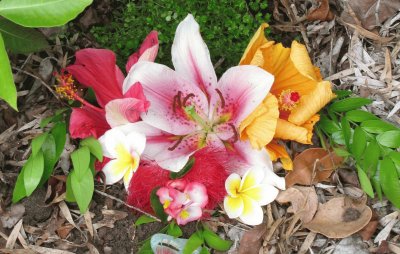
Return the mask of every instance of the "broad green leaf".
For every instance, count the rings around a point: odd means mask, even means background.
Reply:
[[[51,133],[54,137],[56,145],[56,155],[57,161],[63,152],[66,141],[66,124],[63,122],[59,122],[54,125],[55,126],[51,129]]]
[[[377,169],[378,164],[380,155],[380,149],[378,144],[373,139],[367,146],[364,153],[363,168],[370,177],[374,176]]]
[[[76,150],[71,154],[71,158],[74,170],[76,172],[75,174],[79,177],[84,175],[89,168],[90,164],[90,152],[88,147],[82,147]]]
[[[369,112],[362,110],[360,110],[356,109],[358,110],[353,110],[346,113],[346,116],[349,121],[358,122],[362,122],[368,120],[378,120],[379,118]]]
[[[174,221],[170,223],[167,230],[167,234],[175,237],[179,237],[183,235],[183,233],[179,226],[178,226]]]
[[[324,132],[329,133],[327,134],[331,134],[333,133],[341,130],[340,126],[335,122],[329,119],[326,115],[322,115],[320,121],[318,122],[318,126],[320,126]]]
[[[160,201],[159,198],[156,193],[159,188],[159,187],[154,188],[151,193],[150,200],[151,206],[153,210],[157,216],[161,221],[166,222],[168,217],[164,210],[163,206]]]
[[[353,154],[356,159],[360,159],[366,147],[367,141],[365,133],[362,129],[362,128],[358,126],[355,130],[354,132],[353,141],[351,145],[351,150]]]
[[[221,238],[216,234],[212,231],[205,227],[204,226],[203,236],[205,241],[208,246],[218,251],[225,251],[229,250],[232,244],[232,242]]]
[[[47,139],[48,133],[46,132],[43,133],[33,139],[32,140],[31,144],[32,150],[32,156],[35,156],[41,149],[42,145],[45,141]]]
[[[89,167],[93,175],[94,176],[95,176],[97,172],[96,169],[96,161],[97,161],[96,157],[92,154],[90,156],[90,160]]]
[[[62,120],[63,118],[63,113],[68,110],[67,108],[64,108],[57,110],[54,115],[46,118],[40,121],[40,127],[43,128],[47,126],[50,122],[52,122],[56,123]]]
[[[349,123],[346,117],[343,117],[341,120],[341,125],[344,139],[346,146],[348,150],[351,150],[350,144],[351,134],[351,128]]]
[[[380,180],[377,176],[373,176],[375,177],[371,178],[371,182],[376,193],[380,201],[381,199],[382,201],[382,190]]]
[[[80,144],[81,146],[85,146],[89,148],[91,154],[92,154],[100,161],[104,160],[103,159],[103,153],[101,145],[98,140],[93,137],[89,137],[81,141]]]
[[[81,214],[84,214],[88,208],[89,205],[93,195],[94,189],[94,179],[92,174],[88,167],[82,174],[81,176],[78,175],[76,170],[74,170],[70,173],[71,175],[71,185],[73,193],[80,210]]]
[[[61,26],[73,19],[89,5],[92,3],[92,0],[19,0],[2,0],[0,3],[0,15],[20,25],[27,27],[48,27]]]
[[[42,184],[46,181],[47,181],[50,176],[53,172],[54,167],[58,159],[56,156],[56,145],[55,140],[52,134],[48,134],[46,139],[42,145],[42,149],[44,160],[44,170],[40,184]]]
[[[370,180],[365,172],[357,165],[357,169],[358,175],[362,189],[372,198],[374,197],[374,194],[372,186]]]
[[[183,168],[178,172],[171,172],[170,174],[170,178],[172,179],[176,179],[181,178],[187,174],[192,168],[194,164],[195,160],[195,158],[193,157],[191,157]]]
[[[398,208],[400,208],[400,184],[399,177],[397,173],[397,171],[392,161],[389,157],[385,157],[380,163],[380,175],[381,185],[383,192],[389,201],[390,201]]]
[[[210,254],[209,250],[205,247],[203,247],[200,252],[200,254]]]
[[[370,133],[381,133],[392,130],[396,130],[397,128],[394,126],[382,120],[368,120],[361,123],[361,127],[366,131]]]
[[[39,151],[35,156],[31,155],[25,165],[24,173],[23,178],[24,176],[24,185],[27,197],[28,195],[29,197],[39,184],[44,170],[44,165],[43,152]]]
[[[351,155],[347,150],[339,148],[333,148],[334,152],[339,156],[343,157],[347,157]]]
[[[352,93],[353,95],[353,92],[348,90],[335,90],[334,92],[337,96],[338,99],[340,99],[350,96]]]
[[[73,193],[71,182],[71,174],[69,174],[67,178],[66,187],[66,196],[65,200],[68,202],[76,202],[76,199]]]
[[[12,202],[15,203],[22,199],[22,198],[26,197],[26,194],[24,182],[24,172],[26,167],[26,163],[19,174],[13,190]]]
[[[38,51],[47,48],[48,44],[44,36],[38,31],[32,28],[27,28],[16,24],[6,19],[0,17],[0,31],[3,37],[6,48],[10,50],[14,53],[29,53]]]
[[[347,98],[334,102],[330,107],[329,106],[330,110],[337,112],[345,112],[351,110],[357,109],[361,107],[362,106],[372,103],[372,100],[365,98]]]
[[[202,237],[201,232],[195,232],[188,240],[183,250],[183,254],[191,254],[204,243],[204,241]]]
[[[334,143],[341,145],[345,145],[345,140],[343,134],[343,132],[341,131],[336,132],[332,133],[331,137]]]
[[[1,33],[0,34],[0,89],[0,99],[2,99],[6,101],[14,110],[18,110],[17,107],[17,93],[16,88],[14,82],[13,75],[10,64],[9,60]]]
[[[155,219],[150,217],[146,215],[143,215],[139,217],[134,224],[134,225],[139,226],[139,225],[151,223],[156,221]]]
[[[138,253],[139,254],[154,254],[153,250],[152,252],[151,243],[151,239],[147,239],[149,240],[146,240],[139,250]]]
[[[392,160],[395,165],[399,175],[400,177],[400,153],[395,151],[391,151],[393,152],[389,153],[389,156]]]
[[[384,146],[392,148],[396,148],[396,149],[400,147],[400,130],[391,130],[393,131],[389,131],[379,134],[377,137],[377,139],[378,143]]]

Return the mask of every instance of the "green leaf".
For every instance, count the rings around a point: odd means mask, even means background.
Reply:
[[[3,37],[6,48],[11,50],[11,52],[16,53],[29,53],[38,51],[47,48],[48,44],[45,38],[41,33],[36,30],[32,28],[27,28],[16,24],[6,19],[0,17],[0,31]]]
[[[392,130],[396,130],[397,128],[394,126],[384,121],[380,120],[368,120],[361,123],[361,127],[366,131],[370,133],[381,133]]]
[[[73,152],[71,155],[72,162],[74,169],[74,170],[78,176],[79,177],[84,175],[89,168],[90,164],[90,152],[88,147],[81,147]]]
[[[232,244],[232,242],[221,238],[216,234],[212,231],[205,227],[204,226],[203,236],[205,241],[208,246],[218,251],[225,251],[229,250]]]
[[[378,144],[373,139],[367,146],[364,153],[363,168],[370,177],[374,176],[377,169],[380,153],[380,149]]]
[[[369,112],[356,109],[358,110],[353,110],[346,113],[346,116],[349,121],[358,122],[362,122],[368,120],[378,120],[379,118]]]
[[[80,144],[83,148],[85,146],[89,148],[91,154],[92,154],[100,161],[104,160],[103,159],[103,153],[101,145],[98,140],[93,137],[89,137],[81,141]]]
[[[367,144],[367,140],[365,132],[363,131],[361,127],[357,126],[354,132],[353,141],[351,145],[351,150],[353,154],[356,159],[360,159],[365,149]]]
[[[204,243],[204,241],[202,237],[201,232],[195,232],[188,240],[183,250],[183,254],[191,254]]]
[[[164,210],[163,206],[160,201],[159,198],[156,193],[159,188],[160,187],[156,187],[156,188],[152,190],[150,200],[151,206],[153,210],[157,216],[162,222],[166,222],[168,217]]]
[[[393,151],[389,153],[389,157],[391,158],[397,169],[399,175],[400,177],[400,153],[398,152]]]
[[[92,0],[40,0],[42,1],[34,0],[2,0],[0,3],[0,14],[13,22],[26,27],[48,27],[61,26],[73,19],[89,5],[92,3]]]
[[[362,189],[372,198],[374,197],[374,194],[372,186],[370,180],[365,172],[357,165],[357,169],[358,175]]]
[[[341,99],[347,97],[352,94],[353,94],[353,92],[348,90],[336,90],[333,92],[337,95],[338,99]]]
[[[147,240],[146,240],[140,249],[139,248],[138,254],[154,254],[153,250],[152,252],[151,243],[151,238]]]
[[[13,191],[12,202],[15,203],[22,199],[22,198],[26,197],[26,194],[24,182],[24,173],[26,166],[24,166],[20,172],[19,174]]]
[[[397,173],[397,171],[392,161],[389,157],[385,157],[380,163],[380,175],[381,185],[383,192],[389,201],[390,201],[398,208],[400,208],[400,184],[399,177]]]
[[[170,174],[170,178],[172,179],[176,179],[181,178],[187,174],[190,171],[194,164],[195,160],[195,158],[193,157],[191,157],[183,168],[178,172],[171,172]]]
[[[200,254],[210,254],[209,250],[205,247],[202,247],[201,252],[200,250]]]
[[[331,134],[333,133],[341,130],[340,126],[335,122],[329,119],[326,115],[322,115],[320,120],[318,123],[318,124],[322,129],[324,131],[329,134]]]
[[[339,131],[332,133],[331,137],[334,143],[341,145],[345,145],[345,140],[343,134],[343,132],[342,131]]]
[[[344,149],[338,148],[333,147],[334,152],[339,156],[342,157],[347,157],[351,155],[348,151]]]
[[[2,35],[0,34],[0,89],[0,99],[2,99],[6,101],[14,110],[18,110],[17,107],[17,93],[16,88],[14,82],[13,75],[10,64],[9,60],[5,47]]]
[[[348,150],[351,150],[350,144],[351,134],[351,128],[349,123],[346,117],[343,117],[341,120],[341,125],[344,139],[346,146]]]
[[[400,146],[400,130],[391,130],[393,131],[388,131],[380,134],[377,136],[377,140],[381,145],[392,148],[399,148]]]
[[[69,174],[67,178],[66,185],[66,196],[65,200],[69,202],[76,202],[76,199],[73,192],[71,182],[71,174]]]
[[[170,223],[167,230],[167,234],[175,237],[179,237],[183,235],[183,233],[179,226],[178,226],[174,221]]]
[[[44,170],[44,163],[43,152],[39,151],[35,156],[31,155],[28,160],[24,166],[24,176],[23,174],[24,181],[24,185],[27,197],[28,195],[29,197],[39,184]]]
[[[338,112],[344,112],[355,109],[359,108],[362,106],[372,103],[372,100],[365,98],[345,98],[347,99],[340,100],[333,103],[332,104],[329,108],[333,111]]]
[[[134,224],[134,225],[139,226],[139,225],[151,223],[156,221],[155,219],[146,215],[143,215],[139,217]]]
[[[61,121],[63,118],[63,114],[66,110],[67,112],[67,108],[63,108],[58,110],[57,110],[54,115],[46,118],[40,121],[40,127],[43,128],[47,126],[50,122],[56,122],[54,123]]]
[[[382,190],[380,180],[377,176],[373,176],[375,177],[371,178],[371,181],[375,191],[380,201],[381,199],[382,201]]]
[[[56,145],[55,140],[52,134],[48,134],[46,139],[44,143],[43,142],[41,150],[42,149],[44,160],[44,169],[42,177],[40,184],[42,184],[46,181],[47,181],[50,176],[53,172],[54,167],[58,159],[56,156]]]
[[[84,214],[88,208],[89,205],[93,195],[94,189],[94,179],[91,171],[90,171],[88,167],[85,171],[83,171],[81,176],[78,175],[76,170],[74,170],[70,173],[71,177],[71,185],[73,193],[80,210],[81,214]]]
[[[56,145],[56,156],[57,160],[59,159],[64,149],[64,148],[66,141],[66,124],[63,122],[59,122],[54,125],[55,126],[51,129],[51,133],[54,137]]]
[[[34,156],[40,151],[43,144],[47,138],[48,134],[49,133],[45,132],[41,134],[33,139],[32,140],[31,144],[32,150],[32,156]]]

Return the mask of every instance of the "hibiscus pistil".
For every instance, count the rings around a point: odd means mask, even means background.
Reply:
[[[283,110],[290,111],[294,109],[299,104],[300,100],[300,94],[296,91],[292,91],[291,89],[287,89],[282,91],[279,96],[279,104],[281,109]]]

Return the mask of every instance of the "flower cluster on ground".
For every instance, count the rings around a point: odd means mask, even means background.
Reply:
[[[105,175],[105,184],[113,184],[122,180],[128,193],[127,202],[146,211],[150,210],[151,193],[155,191],[157,198],[169,220],[174,219],[180,225],[209,216],[209,210],[218,209],[218,204],[223,204],[224,211],[229,218],[237,218],[245,224],[257,225],[263,222],[263,206],[273,201],[281,190],[285,189],[285,179],[274,172],[272,161],[280,159],[285,170],[292,170],[292,161],[284,146],[284,141],[290,140],[310,145],[314,124],[319,120],[318,111],[335,97],[328,81],[323,81],[318,69],[312,64],[304,45],[294,41],[289,49],[266,39],[264,33],[267,24],[262,25],[251,40],[238,66],[231,67],[218,79],[214,70],[208,49],[201,36],[199,25],[190,14],[178,25],[171,52],[174,69],[155,62],[158,49],[157,32],[153,31],[146,37],[140,49],[130,57],[126,66],[126,78],[117,65],[114,53],[103,49],[84,49],[77,52],[75,63],[65,69],[69,72],[58,76],[59,86],[58,91],[68,98],[79,101],[83,106],[73,109],[70,121],[70,133],[73,138],[85,138],[91,136],[99,139],[105,159],[99,168]],[[93,105],[82,98],[77,91],[77,85],[92,89],[96,96],[98,105]]]

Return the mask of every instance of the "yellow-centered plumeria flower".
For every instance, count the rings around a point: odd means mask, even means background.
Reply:
[[[99,138],[99,142],[101,143],[103,151],[103,155],[111,159],[103,168],[102,170],[106,177],[105,184],[113,184],[123,179],[126,190],[128,190],[129,184],[134,172],[137,170],[140,160],[140,156],[144,150],[146,142],[146,137],[140,133],[132,131],[127,131],[125,125],[108,130],[104,135]]]
[[[291,48],[285,48],[282,44],[267,40],[265,36],[264,31],[268,24],[262,24],[251,40],[240,62],[240,65],[256,65],[273,74],[275,79],[270,91],[258,108],[243,121],[240,126],[240,133],[241,139],[248,139],[254,148],[259,149],[266,146],[272,160],[279,158],[283,158],[282,162],[285,169],[292,170],[292,162],[284,147],[279,148],[279,145],[275,139],[290,140],[305,144],[311,144],[313,129],[314,124],[319,120],[318,112],[336,96],[331,89],[331,85],[329,81],[323,81],[318,68],[313,65],[307,51],[305,46],[295,41],[292,42]]]
[[[224,200],[224,208],[229,218],[239,218],[244,223],[250,225],[258,225],[262,223],[263,219],[263,212],[261,207],[273,201],[277,196],[279,191],[271,183],[272,178],[268,171],[258,168],[254,168],[247,171],[242,178],[236,173],[231,174],[226,180],[225,185],[227,195]]]

